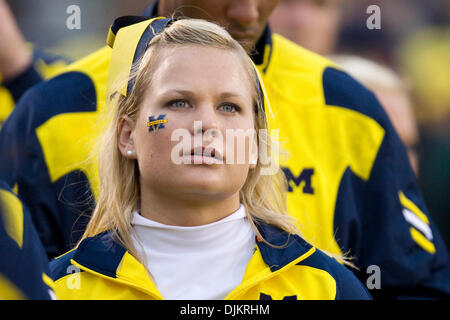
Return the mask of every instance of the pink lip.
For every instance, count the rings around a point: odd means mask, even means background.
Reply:
[[[209,165],[218,164],[223,164],[223,161],[209,156],[197,155],[184,155],[186,156],[182,157],[186,159],[188,164],[205,164]]]
[[[223,157],[221,152],[219,150],[212,147],[208,147],[200,146],[201,147],[196,147],[191,149],[190,151],[190,155],[199,155],[201,156],[214,158],[218,160],[223,161]]]
[[[196,147],[191,149],[189,153],[185,152],[183,155],[184,160],[185,160],[184,164],[206,164],[210,165],[215,164],[223,164],[223,157],[221,152],[215,148],[209,147],[199,146],[201,147]]]

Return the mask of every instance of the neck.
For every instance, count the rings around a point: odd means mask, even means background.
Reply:
[[[198,226],[208,224],[222,219],[238,210],[240,206],[239,193],[223,198],[216,197],[213,199],[200,196],[194,196],[182,198],[173,194],[169,194],[160,192],[147,190],[141,186],[140,214],[144,217],[163,224],[179,226]]]

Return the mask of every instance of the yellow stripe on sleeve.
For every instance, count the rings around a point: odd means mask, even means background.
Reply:
[[[434,254],[436,250],[434,244],[425,237],[418,231],[414,228],[410,227],[410,232],[413,239],[416,243],[426,251],[430,253],[430,254]]]
[[[399,194],[400,201],[403,206],[414,213],[417,217],[427,224],[429,224],[429,221],[427,216],[410,200],[405,196],[403,192],[400,191]]]

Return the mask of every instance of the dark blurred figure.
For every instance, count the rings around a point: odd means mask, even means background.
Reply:
[[[450,26],[448,22],[443,24],[428,27],[413,33],[402,41],[396,52],[396,58],[402,71],[410,81],[414,104],[421,135],[421,146],[419,183],[422,188],[424,196],[432,216],[440,228],[442,235],[448,246],[450,242],[450,197],[448,185],[450,181],[450,59]]]
[[[31,50],[26,45],[25,41],[7,4],[4,0],[0,0],[0,83],[6,83],[20,74],[30,65],[32,58]],[[12,110],[14,103],[10,92],[0,85],[0,126]]]

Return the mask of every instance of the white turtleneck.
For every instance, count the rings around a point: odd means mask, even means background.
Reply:
[[[162,224],[143,217],[137,212],[133,213],[132,224],[134,230],[133,241],[137,251],[146,262],[146,266],[153,276],[156,285],[163,298],[172,300],[181,299],[193,300],[222,299],[237,286],[241,283],[247,265],[254,252],[255,244],[255,235],[246,216],[245,209],[242,204],[236,212],[216,222],[204,225],[191,227],[174,226]]]

